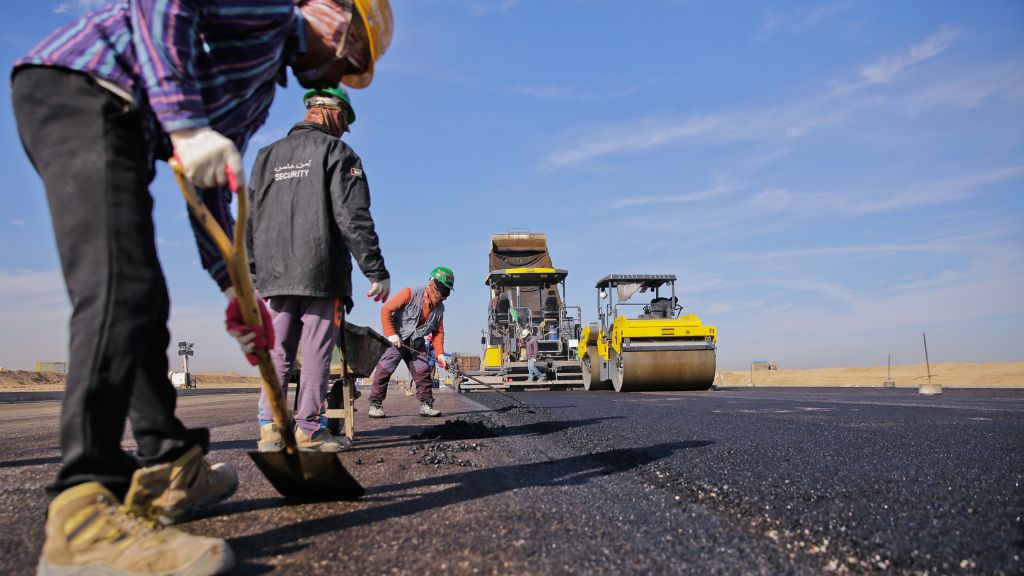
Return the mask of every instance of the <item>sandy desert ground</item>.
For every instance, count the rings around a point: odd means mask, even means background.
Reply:
[[[757,371],[720,371],[716,380],[717,386],[752,386],[775,387],[779,386],[832,387],[880,387],[888,378],[887,367],[876,367]],[[1001,388],[1024,387],[1024,362],[1006,363],[940,363],[931,365],[931,381],[944,387],[957,388]],[[38,372],[0,369],[0,391],[58,391],[64,388],[64,374],[51,372]],[[261,383],[257,377],[239,375],[233,372],[201,372],[197,374],[199,388],[257,387]],[[891,377],[897,387],[916,387],[928,381],[928,372],[924,363],[909,365],[894,365],[891,369]]]
[[[63,390],[65,383],[65,374],[55,372],[39,372],[16,370],[6,370],[0,369],[0,392],[28,391],[58,391]],[[197,372],[199,386],[205,388],[250,387],[256,387],[260,385],[260,379],[256,377],[242,376],[232,372]]]
[[[721,371],[716,383],[720,386],[782,386],[877,387],[890,378],[886,365],[881,367],[808,369],[803,370]],[[956,388],[997,388],[1024,387],[1024,362],[1006,363],[940,363],[931,365],[931,382],[945,387]],[[897,387],[915,387],[928,382],[928,372],[925,363],[906,365],[894,365],[891,369],[891,379]]]

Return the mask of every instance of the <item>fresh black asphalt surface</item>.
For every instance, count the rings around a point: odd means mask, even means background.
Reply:
[[[236,573],[372,574],[1024,574],[1024,390],[946,390],[942,396],[920,397],[914,389],[746,389],[698,393],[529,392],[515,394],[537,409],[531,414],[498,394],[437,392],[444,419],[419,419],[414,400],[393,389],[385,405],[388,419],[368,420],[361,399],[355,447],[341,459],[368,491],[359,502],[301,503],[282,501],[244,455],[254,447],[254,394],[211,395],[180,399],[179,414],[187,424],[211,426],[214,443],[210,459],[234,464],[243,482],[234,498],[181,528],[228,539],[240,560]],[[31,573],[42,543],[46,501],[41,488],[52,479],[59,457],[56,431],[58,403],[0,405],[0,526],[0,573]]]
[[[544,409],[549,422],[535,425],[559,428],[559,422],[587,422],[591,425],[563,429],[559,443],[578,453],[603,454],[610,450],[627,451],[642,461],[645,453],[669,452],[629,471],[664,500],[672,499],[708,510],[724,521],[747,530],[751,538],[768,538],[794,562],[768,571],[833,571],[947,574],[951,573],[1020,574],[1024,569],[1024,489],[1024,395],[1014,391],[947,389],[943,396],[920,397],[913,388],[888,391],[873,389],[761,390],[739,389],[696,394],[529,393],[520,398]],[[503,399],[489,397],[485,404],[507,404]]]

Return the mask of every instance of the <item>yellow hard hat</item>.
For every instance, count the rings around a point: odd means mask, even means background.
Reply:
[[[361,74],[346,75],[341,78],[342,83],[352,88],[364,88],[370,85],[373,78],[375,63],[387,50],[391,42],[393,29],[392,11],[388,0],[354,0],[356,10],[361,18],[367,33],[371,57],[367,69]]]

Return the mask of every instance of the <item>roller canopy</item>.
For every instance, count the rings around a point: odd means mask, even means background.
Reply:
[[[612,287],[622,284],[638,284],[650,288],[657,288],[668,282],[675,282],[676,276],[672,274],[664,275],[632,274],[614,274],[606,276],[599,281],[596,285],[597,289]]]

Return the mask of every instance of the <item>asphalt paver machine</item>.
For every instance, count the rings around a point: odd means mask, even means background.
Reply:
[[[544,233],[511,233],[491,235],[490,271],[484,280],[490,291],[486,329],[481,339],[484,349],[481,370],[475,375],[491,384],[515,389],[536,388],[565,389],[584,385],[576,350],[581,328],[581,308],[565,305],[565,280],[568,274],[566,270],[553,268]],[[537,367],[544,375],[543,379],[532,381],[528,375],[528,363],[523,355],[525,343],[521,335],[524,328],[538,337],[538,356]],[[473,382],[462,384],[462,389],[474,389]]]
[[[715,379],[717,334],[715,326],[704,325],[696,314],[683,314],[675,293],[675,275],[618,274],[605,276],[596,285],[598,293],[598,321],[583,328],[577,350],[585,390],[614,390],[618,392],[649,391],[686,391],[711,389]]]

